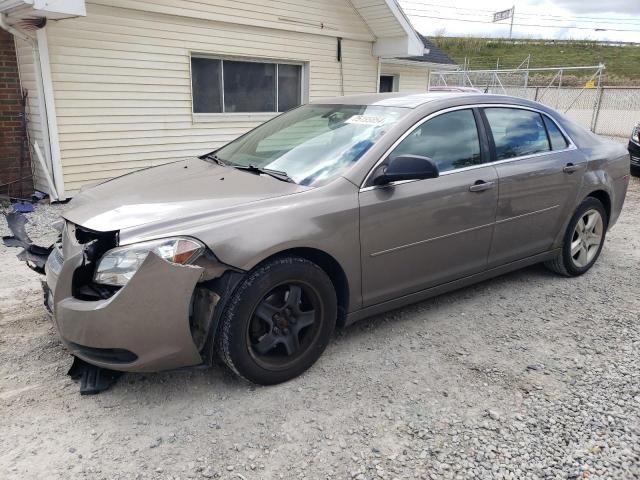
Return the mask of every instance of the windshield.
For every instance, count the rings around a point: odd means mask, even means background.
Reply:
[[[251,166],[256,168],[283,172],[295,182],[302,185],[312,185],[335,177],[359,160],[362,156],[389,128],[395,122],[409,110],[402,108],[359,105],[305,105],[282,115],[262,125],[217,151],[215,156],[221,161],[234,166]]]

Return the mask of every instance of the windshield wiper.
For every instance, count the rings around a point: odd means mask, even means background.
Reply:
[[[228,166],[228,164],[223,161],[223,160],[219,158],[215,152],[211,152],[199,157],[203,159],[211,160],[219,165],[224,166]]]
[[[232,165],[232,167],[254,173],[265,174],[277,179],[283,181],[290,183],[296,183],[286,172],[282,171],[264,168],[258,167],[254,165]]]

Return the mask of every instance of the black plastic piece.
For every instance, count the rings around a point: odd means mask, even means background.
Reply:
[[[4,244],[9,247],[16,247],[24,249],[16,256],[21,260],[25,261],[30,268],[40,274],[44,274],[44,267],[53,247],[43,247],[34,244],[26,232],[25,226],[28,222],[27,218],[22,214],[17,212],[13,212],[6,215],[7,224],[13,236],[3,236],[2,239]]]
[[[92,365],[74,356],[73,363],[67,374],[75,381],[80,381],[80,395],[94,395],[110,388],[122,374],[121,372],[106,369]]]

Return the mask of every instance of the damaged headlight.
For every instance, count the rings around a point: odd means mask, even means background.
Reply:
[[[132,277],[141,265],[149,253],[152,252],[167,261],[178,264],[188,264],[194,261],[204,250],[205,246],[197,240],[185,237],[175,237],[127,245],[111,249],[104,254],[100,260],[94,275],[94,281],[100,284],[116,286],[124,286]]]

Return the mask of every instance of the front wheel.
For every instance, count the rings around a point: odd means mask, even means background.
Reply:
[[[608,217],[603,205],[597,198],[587,197],[577,208],[568,225],[565,233],[562,250],[556,259],[544,263],[548,268],[555,272],[565,276],[578,276],[588,271],[593,265],[599,256],[604,243],[608,222]]]
[[[235,291],[223,316],[218,336],[218,351],[224,362],[234,373],[254,383],[266,385],[284,382],[299,375],[313,365],[326,348],[335,326],[337,313],[336,295],[332,282],[324,271],[313,263],[303,258],[291,256],[275,258],[260,265],[248,274]]]

